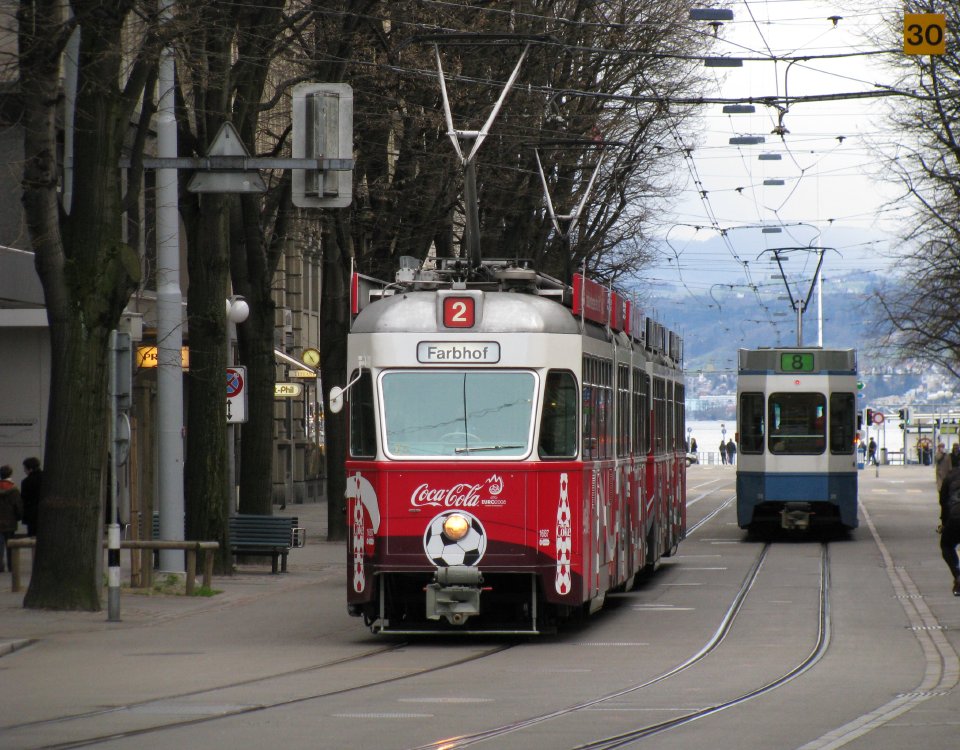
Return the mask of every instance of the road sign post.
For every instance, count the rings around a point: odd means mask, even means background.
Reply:
[[[945,14],[932,13],[916,14],[906,13],[904,17],[903,38],[903,53],[910,55],[943,55],[946,51],[946,27]]]
[[[246,373],[246,367],[242,366],[227,367],[226,374],[226,411],[228,424],[246,423],[247,419],[247,392],[245,387]]]

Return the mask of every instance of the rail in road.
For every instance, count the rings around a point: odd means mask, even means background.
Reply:
[[[317,748],[367,747],[432,750],[472,747],[595,750],[648,745],[660,748],[732,747],[749,748],[903,748],[906,731],[911,743],[935,747],[953,744],[955,691],[960,675],[956,638],[960,628],[960,602],[950,595],[948,577],[937,547],[932,477],[920,467],[888,467],[861,476],[861,527],[847,539],[778,538],[769,543],[752,542],[735,524],[732,467],[692,467],[688,476],[688,536],[675,557],[584,625],[537,639],[377,640],[361,630],[331,630],[323,637],[339,656],[315,659],[295,669],[266,670],[258,676],[87,711],[60,711],[39,721],[3,722],[0,743],[5,747],[163,747],[173,743],[296,744],[308,737]]]

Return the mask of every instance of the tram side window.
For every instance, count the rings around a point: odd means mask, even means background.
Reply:
[[[665,444],[667,451],[671,452],[675,450],[674,433],[674,406],[675,402],[674,389],[674,384],[668,381],[665,383],[666,387],[665,418],[666,418],[665,427]]]
[[[582,368],[583,378],[582,403],[582,452],[584,461],[595,458],[597,443],[596,436],[595,379],[593,371],[594,359],[584,356]]]
[[[617,424],[615,441],[618,456],[627,456],[630,451],[630,434],[629,430],[630,418],[630,393],[629,370],[627,364],[618,364],[617,369]]]
[[[830,425],[830,453],[835,454],[853,454],[855,447],[854,443],[856,415],[855,398],[854,394],[838,392],[830,395],[829,421]]]
[[[742,393],[740,398],[739,413],[737,423],[740,443],[739,451],[744,454],[762,454],[764,446],[764,393]]]
[[[607,459],[613,457],[613,438],[612,434],[614,426],[613,419],[613,367],[611,362],[606,360],[600,360],[600,366],[598,416],[599,417],[598,428],[599,446],[600,450],[598,458]]]
[[[649,399],[650,379],[646,372],[635,367],[634,372],[634,450],[636,454],[648,454],[650,445],[649,424]]]
[[[675,387],[674,422],[675,428],[675,445],[678,449],[679,446],[686,445],[686,436],[684,435],[685,419],[685,387],[678,383]]]
[[[373,390],[372,380],[369,371],[363,371],[359,379],[349,391],[350,405],[350,451],[352,456],[368,458],[376,456],[376,443]],[[351,375],[351,380],[357,375],[354,371]]]
[[[584,381],[582,398],[583,410],[583,460],[593,460],[610,458],[612,454],[612,444],[611,435],[613,426],[612,421],[613,408],[612,383],[612,363],[589,356],[585,356],[583,362]]]
[[[770,396],[768,421],[769,429],[768,443],[770,451],[775,454],[805,454],[810,455],[823,453],[826,446],[826,399],[822,393],[775,393]]]
[[[666,450],[666,384],[664,380],[660,378],[653,378],[653,441],[653,453],[660,454]]]
[[[577,451],[577,387],[575,378],[571,372],[549,371],[546,380],[544,394],[544,402],[540,430],[539,454],[541,458],[575,458]]]

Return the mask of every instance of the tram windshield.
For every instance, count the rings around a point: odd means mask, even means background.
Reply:
[[[427,456],[456,457],[475,456],[479,457],[526,456],[530,451],[537,380],[532,373],[503,371],[398,371],[386,373],[381,377],[387,454],[397,457]]]
[[[826,444],[826,401],[823,393],[773,393],[769,398],[769,450],[775,454],[823,454]]]

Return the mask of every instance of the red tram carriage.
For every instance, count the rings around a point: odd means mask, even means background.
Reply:
[[[348,404],[350,432],[347,468],[348,557],[348,609],[377,632],[544,632],[566,617],[598,610],[608,592],[631,587],[637,573],[673,552],[685,533],[684,395],[681,340],[615,292],[576,274],[572,289],[517,262],[484,260],[479,280],[469,280],[458,260],[449,260],[430,270],[401,268],[396,283],[382,286],[355,273],[352,292],[354,318],[348,341],[349,385],[331,392],[331,409]]]

